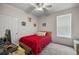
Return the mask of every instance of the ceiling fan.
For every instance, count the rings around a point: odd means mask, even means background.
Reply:
[[[30,4],[35,8],[31,11],[33,12],[37,12],[38,13],[42,12],[43,13],[48,11],[48,9],[52,8],[52,3],[32,3],[34,4]]]

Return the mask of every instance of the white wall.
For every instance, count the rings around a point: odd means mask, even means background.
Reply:
[[[52,38],[53,42],[54,42],[63,44],[71,46],[73,46],[73,39],[79,38],[79,25],[78,27],[79,23],[79,7],[77,7],[70,9],[57,12],[51,14],[53,15],[47,16],[39,20],[39,30],[42,30],[40,31],[44,30],[47,31],[45,30],[50,31],[52,32],[52,36],[53,40]],[[65,14],[69,14],[67,13],[72,13],[72,38],[71,39],[67,38],[61,38],[56,36],[56,16]],[[42,23],[47,23],[47,26],[46,27],[42,27]]]
[[[25,12],[19,9],[9,5],[6,4],[0,4],[0,29],[4,30],[4,31],[2,31],[0,30],[0,34],[4,34],[5,29],[7,29],[7,28],[10,25],[10,27],[13,27],[14,29],[13,29],[15,33],[15,36],[14,35],[12,35],[12,41],[13,43],[17,44],[17,41],[21,36],[30,35],[34,34],[37,30],[38,29],[38,26],[36,27],[33,26],[34,23],[36,23],[38,25],[38,23],[37,23],[37,18],[32,15],[27,14]],[[25,21],[26,22],[26,26],[23,26],[21,24],[22,21]],[[32,22],[30,22],[28,21],[28,17],[31,17],[32,18]],[[15,26],[16,26],[17,30],[15,30],[15,27],[13,27],[13,24],[16,24]],[[17,36],[17,38],[14,38],[14,37]],[[3,24],[1,25],[1,24]],[[5,26],[5,25],[7,25]],[[16,20],[15,19],[16,19]],[[11,20],[11,21],[10,21]],[[17,23],[17,24],[16,24]],[[3,25],[3,26],[2,26]],[[17,26],[16,25],[17,25]]]

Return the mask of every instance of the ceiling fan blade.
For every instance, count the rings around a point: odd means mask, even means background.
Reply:
[[[34,3],[31,4],[31,5],[36,8],[38,8],[38,6]]]
[[[37,3],[35,4],[39,7],[42,7],[43,5],[43,3]]]
[[[43,8],[44,13],[47,13],[48,10],[45,8]]]
[[[46,4],[45,5],[46,8],[51,8],[52,6],[53,5],[48,3]]]
[[[50,8],[52,7],[52,5],[48,5],[45,7]]]
[[[44,14],[45,16],[49,15],[49,13],[47,9],[45,8],[43,8]]]

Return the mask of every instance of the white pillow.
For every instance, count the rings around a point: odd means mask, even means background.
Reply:
[[[38,32],[37,31],[36,35],[41,36],[45,36],[46,34],[46,32],[40,32],[42,31]]]

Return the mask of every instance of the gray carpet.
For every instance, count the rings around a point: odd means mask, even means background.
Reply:
[[[66,46],[58,44],[52,43],[50,43],[47,47],[46,46],[40,54],[41,55],[76,55],[76,53],[73,48]]]

